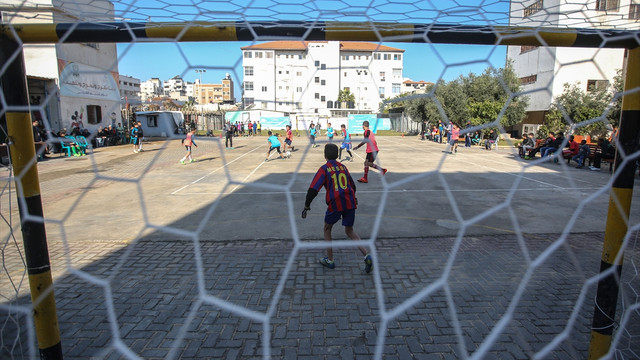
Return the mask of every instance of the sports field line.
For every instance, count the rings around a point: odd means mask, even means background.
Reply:
[[[199,182],[213,174],[226,167],[238,160],[260,148],[263,146],[258,146],[251,150],[230,161],[225,162],[225,164],[213,170],[207,174],[197,179],[186,185],[185,185],[178,189],[172,192],[170,195],[174,195],[191,186]]]
[[[182,195],[201,195],[205,194],[210,195],[228,195],[232,192],[235,195],[274,195],[285,194],[285,191],[244,192],[233,192],[233,190],[230,192],[183,192]],[[379,190],[357,190],[357,194],[366,193],[429,193],[431,192],[440,193],[444,190],[440,189],[411,189],[387,190],[381,189]],[[555,186],[554,188],[528,188],[518,189],[518,191],[557,191],[562,193],[566,191],[596,191],[602,188],[592,188],[588,187],[582,188],[563,188]],[[461,190],[450,189],[449,191],[453,193],[493,192],[504,193],[511,189],[490,188],[492,189],[459,189]],[[308,191],[289,191],[290,194],[306,194]],[[239,184],[235,189],[242,184]]]
[[[468,153],[461,156],[456,156],[456,161],[483,168],[516,177],[561,189],[574,189],[551,184],[525,175],[527,173],[521,171],[525,166],[520,162],[507,159],[511,161],[505,162],[503,157],[499,159],[484,152],[475,152],[475,148],[473,153]],[[481,156],[485,162],[490,162],[498,164],[501,168],[478,164],[477,162],[465,161],[465,157],[469,155],[476,157]],[[586,184],[592,186],[597,186],[591,181],[585,180],[579,177],[574,177],[573,181]],[[388,138],[381,138],[383,141],[392,143],[401,146],[411,146],[410,144],[406,144],[401,142],[392,140]],[[547,172],[546,175],[554,177],[559,177],[564,178],[564,176],[555,172]],[[504,167],[508,167],[518,169],[518,172],[511,172],[504,170]],[[506,155],[511,150],[505,149],[498,155]],[[539,164],[529,164],[526,166],[536,166]],[[450,155],[442,155],[446,157]]]

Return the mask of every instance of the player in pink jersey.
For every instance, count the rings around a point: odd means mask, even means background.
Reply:
[[[369,167],[376,169],[384,175],[388,170],[375,164],[376,157],[379,151],[375,137],[373,133],[369,128],[369,121],[364,121],[362,125],[364,130],[364,140],[353,150],[357,150],[365,144],[367,145],[366,152],[366,157],[364,163],[364,176],[357,181],[363,183],[368,183],[368,177]]]

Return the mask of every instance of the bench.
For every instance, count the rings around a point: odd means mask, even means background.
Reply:
[[[590,147],[590,152],[588,156],[585,160],[588,160],[589,167],[590,166],[592,165],[594,160],[595,160],[595,155],[596,153],[600,153],[600,149],[597,144],[593,143],[588,143],[589,149]],[[615,159],[608,159],[602,158],[601,161],[609,164],[609,170],[611,173],[613,165]],[[567,159],[567,163],[569,164],[573,155],[563,155],[564,159]]]
[[[9,156],[9,145],[3,142],[0,146],[0,163],[5,164],[9,164],[10,161]],[[38,142],[34,142],[35,149],[38,160],[41,160],[46,152],[47,147],[47,143],[42,141]]]

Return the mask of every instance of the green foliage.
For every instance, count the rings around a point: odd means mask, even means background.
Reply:
[[[614,85],[612,89],[600,89],[592,88],[585,92],[579,82],[574,84],[565,83],[563,93],[554,99],[549,111],[545,116],[545,131],[565,131],[571,128],[576,135],[590,135],[594,137],[607,136],[610,126],[618,126],[621,109],[621,98],[614,99],[614,94],[622,91],[622,74],[619,70],[614,80]],[[598,121],[576,127],[575,125],[601,117],[606,114],[602,121]]]
[[[488,68],[480,75],[470,74],[449,82],[439,81],[432,90],[429,96],[406,101],[405,112],[415,121],[428,120],[432,125],[440,121],[447,122],[451,121],[462,127],[469,121],[474,125],[483,125],[496,121],[501,113],[499,124],[505,128],[523,121],[526,114],[527,98],[511,95],[520,91],[520,81],[513,69],[512,64],[508,63],[505,67],[500,69]]]
[[[344,90],[340,90],[338,96],[337,101],[342,102],[340,103],[347,102],[355,102],[355,95],[352,93],[351,93],[349,89],[342,89]]]

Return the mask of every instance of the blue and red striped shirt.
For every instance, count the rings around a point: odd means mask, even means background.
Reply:
[[[328,206],[327,211],[331,212],[336,211],[343,211],[357,208],[355,192],[355,184],[347,168],[342,164],[336,160],[328,160],[326,164],[322,165],[318,170],[311,183],[310,188],[319,191],[323,186],[326,190],[326,202]]]

